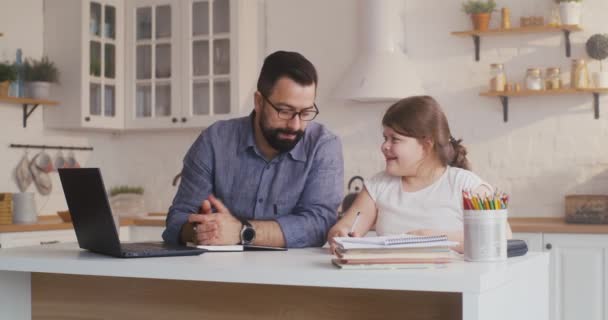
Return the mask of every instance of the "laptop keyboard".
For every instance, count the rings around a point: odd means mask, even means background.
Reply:
[[[166,248],[159,244],[158,246],[154,245],[146,244],[130,243],[125,244],[121,244],[122,251],[128,254],[147,255],[158,254],[166,252],[172,252],[173,250]]]

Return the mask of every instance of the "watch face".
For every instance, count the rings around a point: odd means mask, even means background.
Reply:
[[[245,228],[242,233],[242,239],[245,243],[249,243],[253,241],[255,237],[255,230],[252,228]]]

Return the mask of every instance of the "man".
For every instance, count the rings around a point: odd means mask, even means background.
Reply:
[[[170,243],[192,242],[208,245],[248,244],[285,247],[321,246],[325,241],[327,232],[337,219],[336,211],[343,195],[343,167],[342,148],[339,139],[322,125],[311,121],[320,113],[315,103],[317,83],[317,73],[311,62],[297,52],[277,51],[265,59],[257,84],[257,91],[254,95],[255,110],[247,117],[218,122],[206,129],[192,146],[184,158],[181,183],[168,214],[163,239]]]

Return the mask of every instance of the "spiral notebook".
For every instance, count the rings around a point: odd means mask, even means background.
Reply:
[[[335,238],[336,243],[343,249],[379,248],[405,248],[428,247],[448,247],[458,245],[458,243],[453,241],[449,241],[446,235],[428,236],[402,235],[397,235],[395,236],[358,237],[339,237]]]

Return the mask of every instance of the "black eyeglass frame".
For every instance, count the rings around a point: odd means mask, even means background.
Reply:
[[[315,119],[318,115],[320,113],[316,103],[313,103],[314,111],[314,116],[310,119],[303,119],[301,114],[312,112],[308,108],[304,110],[297,112],[290,110],[281,109],[276,106],[264,95],[260,93],[264,100],[269,103],[272,108],[277,112],[279,118],[283,120],[291,120],[298,116],[301,121],[311,121]]]

